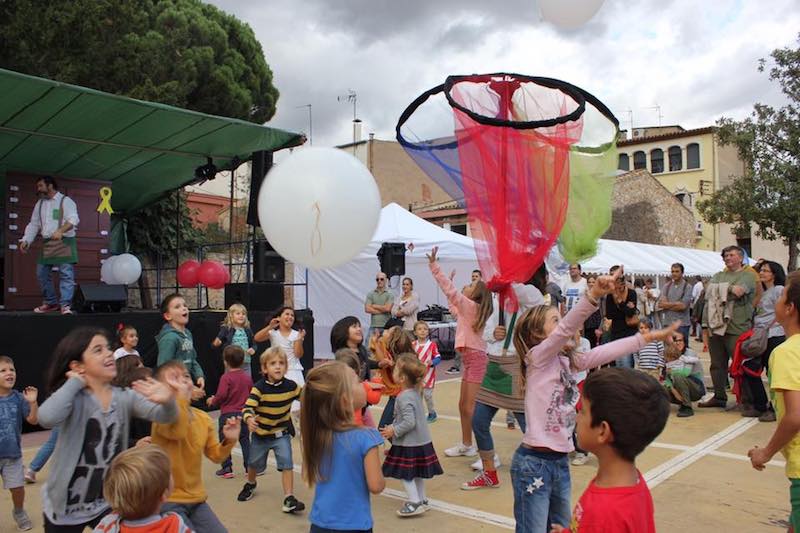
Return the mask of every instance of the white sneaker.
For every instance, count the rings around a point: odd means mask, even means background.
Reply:
[[[589,458],[589,454],[578,452],[576,452],[574,457],[571,462],[572,465],[577,466],[582,466],[586,464]]]
[[[483,470],[483,466],[482,459],[479,458],[478,460],[471,464],[471,468],[476,471]],[[495,470],[501,466],[501,462],[498,455],[494,453],[494,464]]]
[[[455,457],[462,456],[473,457],[477,455],[478,451],[476,446],[467,446],[461,443],[444,451],[445,455],[449,457]]]

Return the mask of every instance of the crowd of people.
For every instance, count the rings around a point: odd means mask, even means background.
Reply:
[[[145,368],[137,351],[138,333],[131,324],[120,328],[115,352],[106,331],[89,327],[76,328],[61,340],[50,358],[44,403],[32,386],[17,392],[13,358],[0,356],[0,473],[12,496],[14,521],[22,531],[33,527],[24,507],[24,484],[33,482],[52,454],[51,466],[41,492],[45,532],[115,531],[218,532],[227,530],[208,503],[202,474],[203,456],[220,466],[215,475],[228,480],[236,476],[231,451],[239,443],[246,479],[237,500],[253,500],[272,449],[283,489],[281,511],[297,515],[307,508],[294,494],[293,439],[300,439],[303,480],[315,490],[308,518],[311,532],[373,531],[370,495],[383,492],[386,477],[400,479],[408,496],[396,514],[401,518],[423,514],[430,508],[425,481],[444,472],[428,425],[438,420],[433,397],[440,354],[426,322],[417,320],[419,301],[410,278],[404,278],[399,299],[387,289],[387,275],[380,272],[364,306],[371,319],[366,337],[358,317],[344,317],[332,327],[330,342],[336,359],[305,370],[302,365],[304,332],[294,329],[294,310],[282,307],[265,327],[254,333],[243,305],[232,305],[213,344],[224,360],[225,372],[214,395],[205,398],[205,377],[188,324],[190,311],[180,294],[169,295],[160,306],[165,323],[159,335],[157,368]],[[461,490],[490,489],[501,485],[491,423],[499,410],[506,411],[510,426],[522,430],[521,442],[511,460],[510,475],[517,532],[655,531],[653,501],[635,459],[664,429],[673,402],[679,418],[694,415],[693,405],[706,395],[702,364],[688,343],[697,334],[710,352],[713,395],[698,407],[728,409],[729,363],[742,416],[780,422],[767,446],[750,450],[752,465],[759,470],[781,449],[786,453],[794,527],[800,522],[800,380],[800,273],[786,276],[781,266],[769,260],[746,266],[741,248],[724,249],[725,269],[706,281],[685,279],[682,264],[671,265],[671,279],[658,291],[650,279],[630,281],[620,264],[604,275],[584,275],[579,264],[570,265],[568,281],[554,289],[544,265],[525,283],[514,283],[498,299],[475,270],[471,284],[459,289],[439,266],[436,247],[428,254],[430,270],[457,320],[455,342],[462,374],[458,406],[462,438],[444,451],[445,456],[474,458],[475,476],[462,482]],[[22,420],[53,430],[27,469],[22,463]],[[597,474],[573,507],[569,465],[584,465],[591,454],[597,458]],[[767,367],[774,401],[770,402],[760,375]],[[383,396],[388,398],[377,423],[370,412]],[[221,411],[216,426],[206,409]],[[258,354],[258,343],[267,341],[271,347]],[[515,300],[514,310],[499,302]]]

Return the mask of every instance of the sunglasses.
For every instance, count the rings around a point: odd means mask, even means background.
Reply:
[[[385,278],[376,278],[376,281],[384,281],[387,279]]]

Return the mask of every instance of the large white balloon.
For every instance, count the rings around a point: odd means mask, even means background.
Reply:
[[[101,269],[101,282],[108,284],[119,284],[115,279],[113,269],[114,264],[118,257],[119,256],[112,256],[107,258],[102,262]]]
[[[602,5],[605,0],[538,0],[539,7],[543,18],[557,26],[567,29],[574,29],[586,23],[595,15]]]
[[[121,284],[128,285],[137,281],[141,275],[142,269],[141,264],[137,257],[128,253],[115,256],[112,267],[113,277],[116,284]]]
[[[381,208],[380,195],[373,177],[366,167],[353,156],[341,150],[332,148],[305,148],[297,150],[279,164],[275,165],[267,175],[259,193],[258,210],[260,223],[266,237],[275,250],[287,259],[297,264],[316,269],[332,267],[349,261],[370,242],[376,228]]]

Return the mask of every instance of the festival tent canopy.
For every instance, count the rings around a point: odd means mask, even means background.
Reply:
[[[166,192],[196,181],[195,170],[211,161],[218,170],[229,170],[250,159],[253,152],[278,150],[302,144],[306,139],[301,135],[240,120],[206,114],[161,104],[134,99],[0,69],[0,172],[0,180],[10,171],[38,175],[52,175],[112,182],[112,207],[118,211],[131,211],[149,204]]]
[[[725,267],[719,252],[685,248],[641,243],[635,242],[600,239],[599,244],[599,254],[581,264],[583,272],[607,273],[610,266],[623,264],[627,274],[654,276],[669,276],[672,263],[680,263],[685,267],[685,276],[711,276]]]

